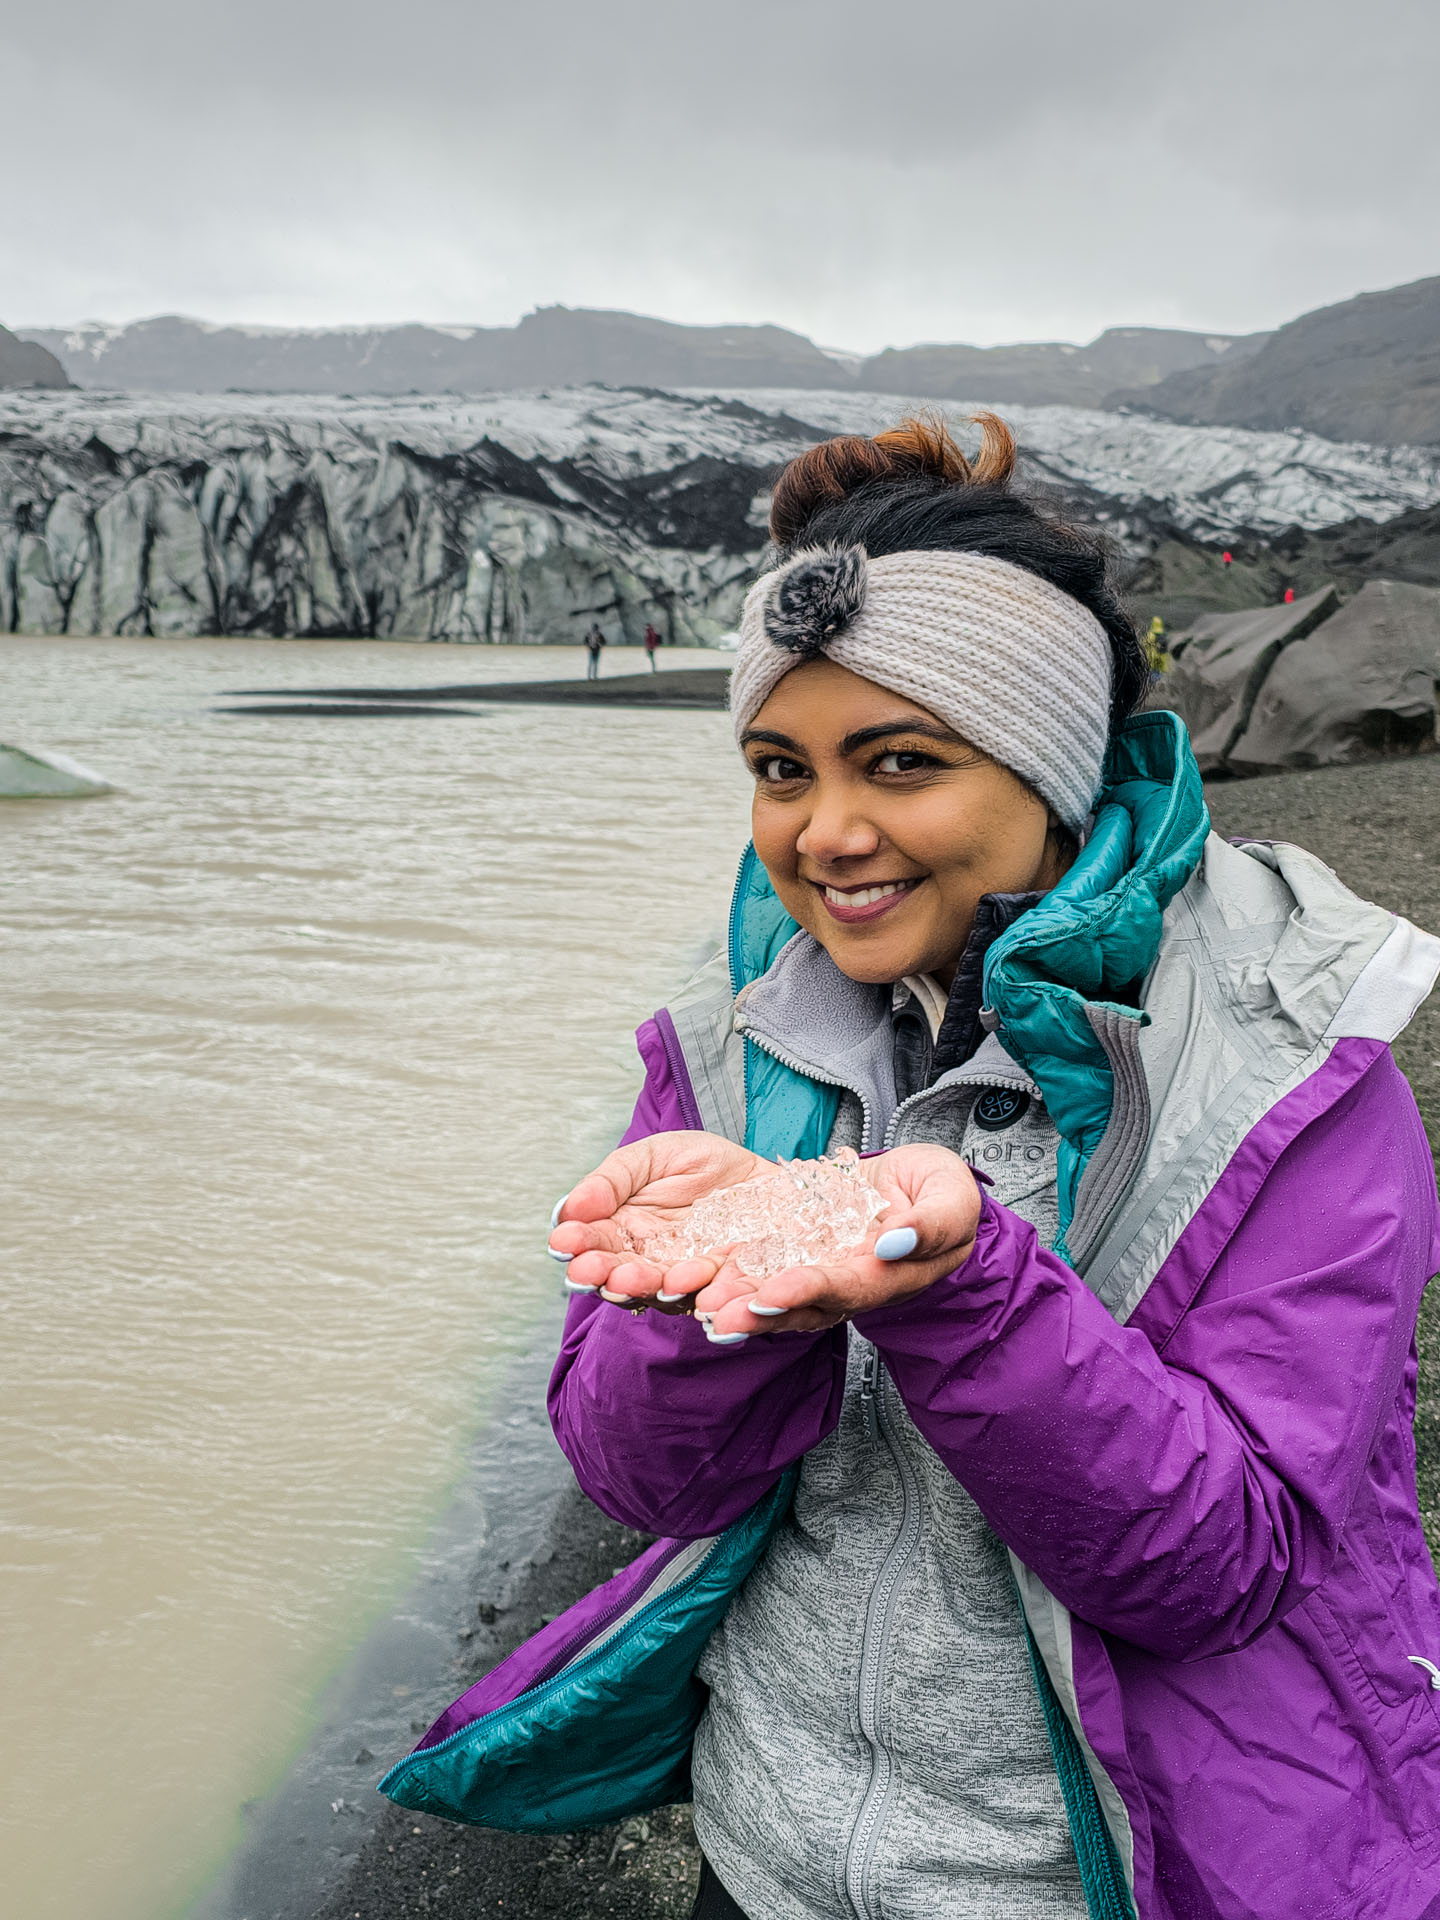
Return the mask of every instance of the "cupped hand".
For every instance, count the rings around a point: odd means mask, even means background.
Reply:
[[[552,1251],[569,1257],[566,1278],[573,1286],[602,1289],[605,1296],[647,1303],[660,1291],[691,1295],[715,1275],[717,1262],[684,1262],[665,1273],[635,1256],[630,1247],[675,1224],[703,1195],[774,1169],[769,1162],[718,1135],[689,1130],[655,1134],[615,1150],[565,1197],[549,1240]]]
[[[899,1148],[865,1161],[865,1174],[890,1204],[877,1221],[865,1250],[826,1266],[788,1269],[761,1281],[743,1274],[728,1260],[710,1263],[714,1276],[696,1296],[696,1311],[707,1316],[711,1338],[781,1331],[813,1331],[919,1293],[969,1257],[982,1209],[979,1189],[969,1166],[948,1148],[920,1145]]]

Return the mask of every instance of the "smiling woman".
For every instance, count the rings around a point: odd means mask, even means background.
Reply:
[[[696,1920],[1305,1920],[1318,1913],[1439,1920],[1440,1597],[1419,1521],[1410,1435],[1416,1307],[1440,1253],[1434,1170],[1414,1103],[1387,1047],[1431,987],[1440,943],[1358,899],[1301,849],[1211,836],[1194,755],[1173,714],[1135,713],[1145,669],[1135,630],[1107,585],[1103,549],[1009,488],[1014,441],[990,418],[976,465],[925,425],[813,450],[775,490],[775,563],[747,596],[730,704],[753,782],[753,842],[736,886],[728,955],[640,1033],[648,1074],[627,1141],[561,1203],[551,1241],[574,1296],[550,1394],[553,1424],[585,1490],[616,1519],[669,1537],[455,1706],[389,1784],[401,1798],[487,1823],[594,1821],[691,1795],[706,1865]],[[886,1209],[855,1252],[755,1276],[727,1246],[651,1263],[631,1231],[786,1160],[857,1148]]]
[[[892,695],[885,718],[867,725],[875,710],[875,685],[829,659],[803,664],[781,682],[741,740],[757,783],[752,819],[755,847],[785,908],[851,978],[885,984],[913,974],[931,974],[948,993],[982,896],[1048,891],[1073,859],[1074,841],[1052,811],[1014,775],[914,704]]]

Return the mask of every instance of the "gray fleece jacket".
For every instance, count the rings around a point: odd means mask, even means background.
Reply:
[[[712,1691],[693,1755],[696,1830],[708,1858],[752,1920],[1084,1920],[1086,1908],[1006,1554],[971,1499],[918,1433],[870,1344],[853,1334],[844,1409],[836,1430],[805,1457],[793,1512],[712,1638],[699,1671]],[[995,1040],[895,1109],[890,1008],[884,993],[858,992],[816,1024],[803,1018],[815,990],[801,941],[786,966],[751,989],[744,1016],[774,1033],[824,1035],[825,1056],[804,1064],[848,1085],[831,1145],[944,1143],[990,1177],[996,1198],[1031,1222],[1047,1245],[1057,1234],[1055,1129],[1034,1085]]]

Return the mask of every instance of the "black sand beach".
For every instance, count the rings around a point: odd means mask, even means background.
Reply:
[[[390,1807],[383,1811],[370,1837],[344,1865],[330,1898],[304,1913],[287,1906],[287,1920],[417,1920],[420,1916],[496,1914],[519,1920],[681,1920],[690,1910],[698,1867],[686,1809],[673,1809],[600,1832],[539,1839],[457,1827]],[[1440,755],[1215,786],[1207,790],[1214,824],[1221,833],[1293,840],[1319,854],[1353,887],[1430,929],[1440,927],[1440,761]],[[487,1624],[485,1594],[476,1595],[475,1637],[456,1642],[455,1693],[541,1624],[639,1550],[640,1539],[603,1517],[572,1486],[557,1502],[542,1547],[510,1593],[506,1613]],[[1421,1400],[1417,1418],[1422,1504],[1433,1547],[1440,1546],[1440,1308],[1430,1296],[1421,1329]],[[1440,1007],[1431,1002],[1404,1036],[1396,1051],[1417,1092],[1434,1143],[1440,1146]],[[258,1909],[248,1909],[247,1920],[270,1920]]]
[[[581,678],[507,682],[452,683],[425,687],[335,687],[287,689],[283,703],[277,698],[263,704],[217,709],[230,712],[331,713],[400,713],[416,711],[446,711],[453,703],[549,705],[682,710],[723,710],[727,702],[730,669],[728,665],[713,667],[684,667],[651,672],[617,674],[592,680]],[[265,689],[237,689],[235,698],[252,698],[266,693]]]

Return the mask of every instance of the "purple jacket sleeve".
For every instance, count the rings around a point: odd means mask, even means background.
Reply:
[[[712,1346],[695,1320],[652,1313],[637,1317],[588,1295],[573,1297],[548,1395],[552,1426],[582,1488],[601,1509],[626,1525],[676,1538],[716,1533],[750,1508],[793,1462],[832,1430],[839,1418],[844,1386],[846,1329],[758,1338],[741,1347]],[[624,1141],[694,1126],[669,1055],[663,1016],[642,1026],[637,1039],[647,1076]]]
[[[996,1533],[1076,1616],[1165,1658],[1195,1659],[1245,1646],[1323,1581],[1381,1427],[1400,1394],[1421,1295],[1439,1257],[1434,1167],[1409,1088],[1383,1046],[1342,1041],[1328,1063],[1256,1127],[1188,1227],[1129,1325],[1119,1325],[1071,1269],[1040,1246],[1031,1228],[987,1197],[975,1249],[967,1264],[911,1300],[858,1317],[856,1326],[875,1342],[920,1432],[974,1498]]]

